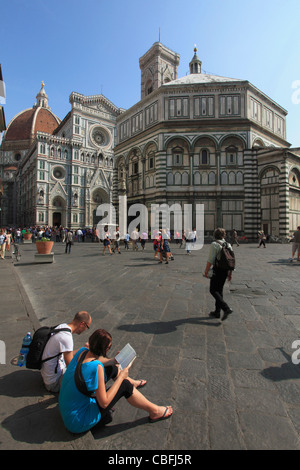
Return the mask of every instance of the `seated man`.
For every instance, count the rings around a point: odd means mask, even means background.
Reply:
[[[76,351],[74,351],[73,334],[80,334],[84,331],[89,328],[92,320],[87,311],[81,311],[76,314],[71,323],[62,323],[55,328],[64,330],[52,336],[47,343],[43,353],[42,360],[45,361],[42,365],[41,372],[44,384],[47,390],[55,393],[59,392],[62,379],[68,365],[71,361]],[[69,331],[64,331],[65,329],[69,329]],[[50,357],[52,359],[45,360]]]

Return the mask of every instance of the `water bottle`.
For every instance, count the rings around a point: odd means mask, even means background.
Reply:
[[[30,331],[28,332],[26,336],[23,339],[22,343],[22,347],[21,347],[17,363],[18,366],[21,367],[26,365],[26,358],[29,350],[29,346],[32,340]]]

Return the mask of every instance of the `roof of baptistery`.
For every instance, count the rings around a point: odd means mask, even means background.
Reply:
[[[44,89],[44,84],[42,81],[42,87],[36,98],[37,98],[37,102],[32,108],[26,109],[17,114],[10,122],[5,133],[3,144],[4,150],[16,142],[24,142],[24,148],[27,148],[30,144],[37,132],[43,132],[51,134],[57,128],[61,121],[50,109],[48,105],[48,97]]]

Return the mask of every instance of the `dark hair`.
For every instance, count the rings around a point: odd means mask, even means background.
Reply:
[[[214,237],[216,240],[220,240],[224,238],[226,233],[225,229],[221,228],[216,228],[218,229],[215,229],[214,233]]]
[[[108,347],[112,340],[110,333],[103,329],[98,329],[90,336],[89,341],[89,348],[91,353],[97,356],[106,356],[106,352]]]

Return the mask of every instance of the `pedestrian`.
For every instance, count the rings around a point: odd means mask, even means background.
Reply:
[[[292,246],[292,257],[290,260],[292,263],[295,255],[297,251],[297,260],[299,263],[300,259],[299,260],[300,253],[300,226],[298,226],[296,231],[294,232]]]
[[[148,419],[152,423],[168,418],[172,415],[173,411],[171,406],[159,406],[151,402],[142,395],[138,389],[137,389],[143,381],[132,380],[129,376],[129,367],[117,371],[117,375],[113,377],[114,381],[113,385],[107,389],[106,384],[109,378],[104,370],[103,359],[105,359],[112,343],[112,337],[106,330],[98,329],[89,337],[89,348],[81,348],[74,357],[72,361],[69,365],[62,381],[59,397],[59,409],[66,428],[73,433],[81,433],[94,428],[97,424],[102,425],[106,424],[112,420],[110,411],[120,398],[124,396],[127,400],[129,404],[136,408],[144,410],[149,414]],[[91,397],[81,393],[77,387],[75,379],[75,372],[78,364],[78,360],[82,361],[81,369],[83,382],[88,391],[94,392],[94,396]]]
[[[129,244],[130,236],[127,230],[127,234],[126,232],[124,239],[124,243],[125,249],[129,250]]]
[[[77,231],[77,241],[80,243],[82,240],[82,230],[79,228]]]
[[[232,271],[222,269],[218,268],[216,263],[220,256],[223,244],[226,243],[231,250],[231,245],[225,241],[226,231],[222,228],[218,228],[214,231],[214,235],[215,241],[211,242],[210,250],[207,262],[205,271],[204,276],[208,278],[212,266],[213,272],[210,281],[210,294],[214,297],[215,301],[215,311],[210,312],[210,316],[216,318],[220,318],[222,309],[224,313],[222,319],[223,322],[233,311],[223,299],[223,289],[226,279],[231,282],[232,276]]]
[[[161,263],[163,262],[163,258],[164,256],[166,260],[166,264],[170,263],[169,262],[169,258],[171,254],[170,248],[169,245],[169,237],[166,230],[163,229],[162,232],[161,236],[160,251],[160,259],[159,263]]]
[[[188,229],[186,236],[186,247],[187,255],[189,255],[191,254],[191,250],[194,237],[194,232],[189,230]]]
[[[113,254],[111,250],[111,244],[110,235],[108,230],[108,226],[106,225],[104,228],[104,232],[103,249],[103,256],[105,255],[105,251],[107,247],[108,249],[108,250],[111,256]]]
[[[119,228],[117,225],[116,230],[114,233],[114,244],[113,249],[114,253],[116,251],[120,254],[121,254],[120,249],[120,233]]]
[[[238,235],[236,230],[234,229],[233,228],[232,235],[232,247],[234,243],[238,244],[236,245],[239,246],[238,239]]]
[[[137,229],[136,227],[136,229],[132,231],[130,239],[131,237],[133,244],[133,249],[134,251],[138,251],[138,247],[139,233]]]
[[[3,229],[1,229],[0,232],[0,255],[1,259],[4,259],[5,257],[6,239],[6,235]]]
[[[142,250],[146,249],[145,248],[146,240],[148,239],[148,235],[146,231],[142,232],[142,233],[140,238]]]
[[[10,247],[13,242],[11,230],[9,229],[6,234],[6,249],[9,253],[10,251]]]
[[[66,244],[65,253],[66,253],[70,254],[71,250],[71,246],[73,245],[73,233],[72,231],[68,229],[67,232],[65,240]]]
[[[156,231],[155,233],[154,231],[154,239],[153,243],[154,255],[154,259],[157,259],[160,252],[161,238],[161,233],[160,231]]]
[[[259,249],[261,245],[263,245],[265,249],[266,248],[266,244],[265,243],[266,237],[263,230],[258,232],[259,243],[258,247]]]
[[[91,316],[85,311],[81,311],[76,313],[73,319],[70,323],[63,323],[57,326],[56,329],[69,329],[69,331],[63,331],[51,336],[45,347],[42,357],[42,361],[41,373],[44,384],[47,390],[55,393],[59,392],[61,384],[62,378],[67,368],[77,351],[74,351],[73,334],[80,334],[88,329],[92,321]]]
[[[193,236],[192,241],[192,247],[194,248],[195,245],[197,240],[197,232],[195,228],[194,228],[192,232],[192,238]]]
[[[22,233],[20,228],[19,227],[16,231],[16,241],[17,243],[21,243],[21,241]]]

